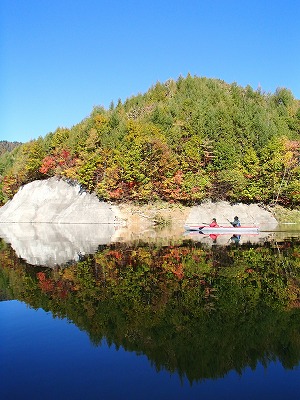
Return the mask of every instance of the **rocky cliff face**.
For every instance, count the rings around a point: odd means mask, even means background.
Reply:
[[[212,218],[216,218],[219,224],[228,224],[228,220],[232,221],[234,216],[238,215],[242,224],[250,224],[276,226],[277,222],[272,213],[257,205],[246,205],[241,203],[232,205],[226,202],[213,203],[209,201],[197,206],[191,207],[168,205],[158,205],[136,206],[123,204],[119,206],[99,201],[95,194],[84,192],[78,184],[74,185],[55,178],[51,178],[47,180],[32,182],[19,189],[13,199],[0,208],[0,222],[11,223],[30,223],[83,224],[110,224],[131,226],[135,229],[146,229],[157,224],[182,227],[186,224],[202,224],[209,223]]]
[[[3,206],[0,210],[0,222],[29,223],[27,222],[38,223],[99,223],[112,224],[120,222],[120,211],[117,207],[105,202],[100,202],[95,195],[82,191],[79,185],[72,185],[63,180],[59,180],[55,178],[51,178],[46,180],[32,182],[19,189],[13,199]]]

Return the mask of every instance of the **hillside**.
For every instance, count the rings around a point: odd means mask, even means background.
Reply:
[[[279,204],[291,207],[298,207],[300,203],[300,136],[300,102],[294,98],[290,90],[281,87],[271,94],[214,79],[188,76],[156,84],[145,93],[134,96],[109,108],[95,107],[90,116],[70,129],[60,128],[44,137],[19,146],[8,154],[0,155],[0,200],[3,204],[14,195],[20,186],[29,182],[54,176],[77,182],[86,190],[95,192],[100,199],[118,202],[133,201],[141,203],[157,200],[193,205],[208,198],[233,202]]]
[[[4,154],[4,153],[12,151],[13,149],[22,144],[23,143],[17,142],[11,142],[7,141],[3,140],[5,141],[0,141],[0,155]]]

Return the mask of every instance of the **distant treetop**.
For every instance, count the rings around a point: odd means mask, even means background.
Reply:
[[[0,141],[0,155],[4,154],[5,152],[9,152],[13,150],[15,148],[22,144],[21,142],[15,142],[17,141],[11,142],[4,140],[5,141]]]

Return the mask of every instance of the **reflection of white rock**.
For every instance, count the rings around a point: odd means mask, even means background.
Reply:
[[[11,244],[18,257],[22,258],[28,263],[34,265],[52,266],[63,264],[69,261],[77,261],[81,255],[94,253],[97,249],[99,245],[103,245],[111,243],[117,235],[118,227],[111,224],[37,224],[25,223],[19,224],[15,223],[11,224],[4,223],[0,225],[0,236],[7,242]]]

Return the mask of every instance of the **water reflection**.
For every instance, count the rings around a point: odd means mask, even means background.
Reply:
[[[226,246],[231,243],[240,244],[258,244],[262,245],[267,242],[273,242],[280,241],[285,239],[300,238],[300,224],[282,224],[274,228],[274,226],[271,230],[265,225],[258,233],[246,234],[240,234],[240,235],[224,233],[210,234],[205,234],[201,232],[195,231],[189,231],[184,233],[185,237],[197,242],[210,246],[215,245]]]
[[[2,223],[0,226],[0,235],[6,242],[11,244],[17,255],[31,265],[40,265],[52,267],[63,264],[70,261],[78,261],[82,255],[94,253],[98,248],[98,246],[108,244],[116,240],[119,226],[111,224],[77,224],[21,223]]]
[[[241,374],[246,367],[256,368],[259,363],[266,366],[272,361],[279,361],[287,370],[300,364],[300,272],[299,268],[300,252],[300,239],[288,240],[257,245],[243,243],[236,246],[213,246],[209,248],[201,243],[188,239],[177,246],[161,246],[145,243],[127,245],[120,243],[102,247],[95,254],[84,257],[81,261],[56,269],[31,267],[17,258],[11,248],[2,242],[0,254],[1,271],[0,280],[2,297],[21,300],[32,307],[51,311],[53,315],[73,321],[80,330],[87,332],[92,343],[98,346],[103,340],[129,351],[146,355],[159,372],[163,369],[186,378],[192,383],[206,379],[224,377],[229,371],[234,370]]]
[[[215,245],[225,246],[231,243],[239,244],[248,243],[257,244],[261,244],[269,240],[271,236],[269,232],[267,233],[245,234],[241,235],[241,234],[238,235],[230,233],[222,234],[216,233],[218,234],[205,234],[195,231],[197,232],[189,232],[185,233],[185,237],[189,238],[194,241],[200,242],[208,246]]]
[[[239,235],[225,234],[204,234],[197,232],[187,232],[183,229],[174,231],[167,227],[160,229],[151,228],[140,232],[132,232],[126,227],[110,224],[68,224],[30,223],[0,223],[0,237],[12,246],[18,257],[24,259],[28,264],[52,267],[72,261],[78,261],[83,255],[95,253],[99,246],[120,242],[130,243],[141,241],[170,245],[174,244],[178,245],[187,239],[209,246],[215,245],[226,246],[231,243],[240,244],[262,244],[268,241],[281,240],[287,237],[298,237],[300,233],[300,225],[279,225],[276,231],[261,231],[256,234]]]

